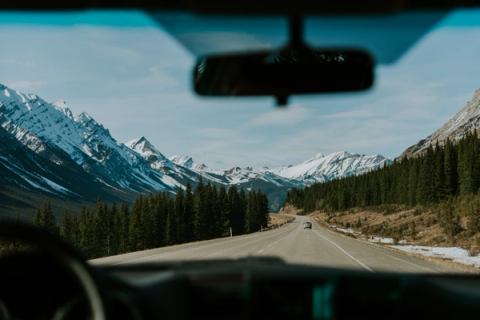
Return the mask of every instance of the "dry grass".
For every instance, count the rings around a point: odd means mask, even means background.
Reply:
[[[452,245],[452,240],[447,237],[438,223],[436,215],[429,210],[424,211],[418,209],[401,209],[396,212],[386,214],[377,211],[362,209],[344,211],[333,214],[328,214],[324,212],[315,212],[311,215],[319,222],[330,225],[334,225],[345,228],[351,228],[367,236],[373,236],[390,237],[397,241],[403,240],[409,243],[413,243],[421,245]]]
[[[283,215],[301,215],[303,212],[303,210],[297,208],[291,205],[287,204],[287,205],[281,208],[278,214]]]
[[[294,220],[295,218],[291,215],[284,214],[280,213],[273,213],[271,214],[270,215],[270,219],[269,228],[276,228],[281,226]]]

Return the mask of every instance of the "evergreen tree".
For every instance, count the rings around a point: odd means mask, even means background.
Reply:
[[[167,226],[168,204],[167,205],[168,197],[163,193],[159,193],[155,198],[155,207],[154,205],[155,214],[156,246],[162,246],[167,244]]]
[[[142,208],[143,210],[143,197],[139,197],[134,203],[132,210],[129,228],[129,243],[130,251],[136,251],[145,249],[144,228],[144,222]]]
[[[94,223],[93,215],[90,210],[84,207],[81,212],[79,220],[80,242],[80,247],[82,252],[88,257],[94,257],[96,253],[95,242]]]
[[[178,189],[176,194],[174,208],[174,213],[176,220],[176,237],[177,243],[183,243],[187,241],[186,222],[185,201],[185,197],[183,189]]]
[[[432,184],[433,191],[434,195],[432,200],[439,201],[445,198],[446,194],[445,181],[445,170],[444,161],[445,157],[444,153],[444,149],[440,147],[438,143],[436,143],[435,151],[432,155],[433,159],[434,172]]]
[[[122,233],[121,228],[120,213],[116,203],[113,203],[110,209],[108,217],[109,217],[109,227],[108,242],[110,250],[109,254],[114,255],[120,253],[120,249],[121,237]]]
[[[445,145],[444,154],[444,159],[445,181],[445,186],[444,190],[446,195],[457,195],[458,185],[457,162],[457,157],[454,146],[451,141],[447,140]]]
[[[218,214],[216,219],[217,237],[221,237],[229,234],[230,226],[229,215],[230,217],[228,199],[227,193],[225,187],[221,186],[218,191],[217,202],[217,206]]]
[[[195,218],[194,207],[194,196],[192,192],[191,185],[187,183],[184,199],[184,206],[183,204],[184,212],[183,216],[184,218],[184,229],[183,234],[185,242],[193,241],[195,237],[194,232],[194,222]]]
[[[95,257],[99,257],[111,254],[110,253],[109,233],[110,233],[109,227],[109,223],[108,210],[106,205],[102,201],[98,200],[96,204],[95,211],[93,218],[93,225],[94,243],[93,254]]]
[[[244,233],[245,225],[245,213],[244,204],[236,186],[231,186],[228,191],[228,199],[230,218],[230,223],[233,235],[239,235]]]
[[[129,233],[130,217],[129,208],[127,204],[122,204],[120,211],[117,216],[117,221],[116,225],[119,233],[119,240],[120,242],[118,246],[118,252],[121,253],[127,252],[129,249]]]
[[[422,155],[414,158],[406,158],[396,161],[391,165],[361,175],[342,178],[323,183],[314,184],[302,190],[292,190],[288,192],[287,202],[307,212],[320,209],[328,212],[356,207],[375,206],[387,204],[405,204],[411,206],[436,203],[452,196],[474,194],[479,192],[480,184],[480,139],[474,132],[454,144],[447,140],[444,146],[438,144],[423,151]]]
[[[56,222],[56,219],[52,209],[51,206],[50,202],[45,202],[41,209],[37,209],[37,211],[33,218],[33,224],[44,229],[45,230],[53,234],[58,234],[59,232]]]
[[[194,225],[195,230],[194,232],[196,240],[207,239],[209,231],[208,219],[207,196],[207,190],[201,179],[194,193],[194,208],[195,218],[194,220],[195,226]]]
[[[166,234],[165,238],[166,244],[172,245],[173,244],[177,243],[176,230],[177,230],[175,214],[175,209],[174,202],[169,199],[166,203]]]
[[[65,211],[60,227],[57,226],[51,206],[47,203],[37,210],[32,221],[37,225],[55,233],[59,232],[62,237],[78,248],[89,258],[93,258],[190,241],[195,239],[204,240],[228,235],[230,226],[235,234],[241,234],[247,232],[254,232],[268,225],[268,202],[266,196],[259,191],[252,191],[246,192],[233,187],[226,191],[224,187],[218,188],[211,184],[204,185],[201,180],[193,193],[191,187],[187,184],[186,191],[178,190],[174,199],[171,194],[162,192],[155,195],[141,196],[135,200],[131,209],[127,204],[118,205],[114,203],[109,205],[98,199],[94,208],[90,209],[83,207],[80,214],[76,217]]]
[[[156,215],[154,205],[154,199],[153,194],[143,198],[141,205],[142,226],[143,232],[143,249],[153,248],[157,245]]]
[[[71,244],[76,246],[75,239],[75,232],[74,227],[75,229],[73,218],[71,214],[70,214],[68,210],[67,209],[64,213],[63,221],[60,229],[60,233],[61,237]]]

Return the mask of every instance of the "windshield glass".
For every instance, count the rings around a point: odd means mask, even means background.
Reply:
[[[480,266],[480,197],[478,119],[480,108],[477,55],[480,50],[479,10],[459,10],[446,13],[412,13],[386,16],[306,18],[305,40],[314,47],[352,47],[368,50],[376,62],[374,87],[366,92],[292,96],[286,108],[275,108],[274,98],[208,98],[196,96],[192,88],[192,70],[198,57],[206,54],[279,48],[288,42],[287,20],[277,17],[200,17],[172,12],[112,11],[91,10],[75,12],[0,12],[0,174],[0,212],[3,216],[31,221],[70,242],[96,263],[130,263],[260,256],[276,256],[293,263],[377,271],[435,272],[474,271]]]

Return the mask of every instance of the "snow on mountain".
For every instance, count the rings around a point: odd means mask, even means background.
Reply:
[[[265,167],[258,169],[250,167],[241,168],[235,167],[225,170],[220,170],[212,169],[194,162],[192,158],[187,156],[177,156],[169,158],[178,165],[188,167],[205,177],[214,177],[220,182],[225,185],[236,185],[245,189],[259,189],[266,193],[272,210],[278,210],[282,205],[289,189],[294,188],[301,188],[312,184],[316,182],[323,182],[342,177],[361,174],[389,164],[391,161],[380,155],[365,156],[365,155],[352,154],[345,152],[338,152],[327,155],[317,154],[315,157],[297,165],[270,169],[271,168]]]
[[[204,165],[198,165],[190,156],[176,156],[169,158],[178,165],[187,167],[204,176],[216,177],[217,181],[226,185],[237,185],[243,188],[250,189],[260,189],[266,192],[273,209],[278,209],[282,204],[288,190],[292,188],[301,188],[317,182],[323,182],[348,176],[361,174],[384,166],[390,164],[390,160],[380,155],[370,155],[370,156],[355,154],[351,154],[347,152],[336,152],[328,155],[318,154],[315,157],[297,165],[270,169],[271,168],[265,167],[258,169],[251,167],[239,168],[241,167],[235,167],[225,170],[211,169]]]
[[[217,182],[227,185],[238,185],[249,182],[250,180],[257,179],[272,183],[278,186],[285,186],[285,184],[292,185],[292,182],[282,177],[278,176],[274,173],[264,169],[255,169],[251,167],[242,168],[238,167],[234,167],[229,169],[213,169],[203,164],[196,163],[190,156],[181,156],[178,155],[170,157],[170,160],[176,164],[192,170],[200,174],[208,179],[216,179]]]
[[[323,182],[343,177],[362,174],[390,164],[390,160],[380,155],[365,155],[353,154],[346,152],[336,152],[326,155],[318,154],[314,157],[299,164],[273,169],[271,171],[282,177],[295,180],[302,181],[306,186],[317,182]]]
[[[144,136],[128,141],[125,145],[130,149],[139,155],[149,163],[151,169],[164,175],[164,180],[167,179],[176,187],[183,188],[188,184],[186,183],[194,184],[198,181],[200,175],[205,176],[203,173],[198,173],[186,166],[182,166],[177,164],[166,157],[148,140]],[[214,178],[209,180],[215,180]]]
[[[167,158],[149,141],[143,136],[123,144],[118,142],[103,125],[85,112],[75,116],[65,101],[48,102],[33,94],[25,94],[0,85],[0,128],[3,134],[14,140],[20,147],[16,146],[17,153],[1,148],[0,171],[18,187],[27,188],[27,184],[32,188],[64,195],[73,194],[91,193],[95,190],[93,195],[112,192],[141,192],[164,191],[174,192],[178,188],[184,188],[188,183],[194,184],[202,177],[205,181],[224,186],[235,185],[247,189],[261,189],[266,193],[274,209],[280,206],[288,190],[293,187],[300,188],[314,183],[363,173],[388,164],[389,160],[379,155],[368,156],[341,152],[326,155],[320,154],[298,165],[270,169],[266,167],[259,169],[234,167],[226,170],[212,169],[201,163],[196,163],[190,156],[175,156]],[[15,162],[14,157],[16,153],[20,160]],[[33,167],[32,172],[28,172],[28,165]],[[42,171],[41,167],[48,168],[48,172]],[[36,164],[32,164],[32,158]]]
[[[206,165],[202,163],[202,164],[195,163],[192,158],[193,157],[176,155],[169,158],[169,159],[176,164],[190,169],[198,171],[207,172],[218,173],[218,172],[214,170],[210,170]]]
[[[287,178],[282,177],[267,169],[257,169],[250,167],[241,168],[235,167],[223,170],[219,169],[211,169],[205,165],[196,163],[191,157],[185,156],[175,156],[171,158],[176,164],[186,166],[200,175],[205,179],[225,186],[235,185],[243,189],[250,190],[262,190],[268,197],[270,208],[275,211],[279,209],[283,204],[288,191],[292,188],[300,188],[304,186],[302,182]]]
[[[109,190],[96,181],[95,177],[87,173],[64,153],[60,150],[54,150],[53,147],[46,146],[48,152],[54,154],[63,161],[61,165],[44,158],[28,148],[14,136],[1,127],[0,129],[0,169],[0,207],[7,200],[13,196],[18,198],[18,190],[23,191],[42,194],[52,196],[58,198],[64,198],[84,200],[88,199],[93,200],[100,196],[105,199],[118,199],[110,194]],[[22,202],[26,199],[19,198],[15,201]],[[17,191],[13,192],[7,192],[12,189]]]
[[[281,186],[287,185],[300,187],[317,182],[323,182],[348,176],[361,174],[391,164],[390,160],[380,155],[365,155],[353,154],[346,152],[337,152],[326,155],[322,154],[318,154],[314,157],[299,164],[276,168],[271,169],[267,167],[257,169],[250,167],[241,168],[235,167],[225,170],[217,170],[211,169],[204,165],[200,165],[194,162],[192,158],[188,156],[176,156],[169,158],[176,164],[190,168],[195,171],[200,172],[212,173],[223,176],[228,182],[228,184],[240,184],[245,183],[253,179],[260,179]]]
[[[432,134],[426,138],[421,140],[416,144],[406,149],[399,158],[400,159],[407,157],[412,157],[423,154],[428,148],[430,146],[434,146],[438,143],[442,146],[448,138],[451,141],[457,141],[464,137],[467,133],[480,130],[480,89],[477,89],[474,93],[473,97],[466,104],[458,113]]]
[[[75,116],[67,106],[65,102],[48,103],[36,95],[24,94],[0,85],[0,112],[2,119],[0,126],[19,139],[26,146],[39,154],[48,143],[65,152],[78,164],[83,167],[85,171],[95,176],[106,185],[138,192],[153,190],[173,190],[178,185],[158,171],[151,170],[149,163],[138,154],[126,146],[117,142],[110,134],[108,130],[86,113]]]
[[[141,138],[134,139],[124,144],[127,145],[126,146],[136,152],[149,162],[152,168],[157,169],[162,168],[166,166],[171,166],[171,161],[165,157],[162,153],[157,150],[154,145],[149,142],[146,138],[142,136]]]

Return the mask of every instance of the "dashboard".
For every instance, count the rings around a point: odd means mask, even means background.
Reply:
[[[148,265],[138,264],[102,267],[93,267],[93,272],[103,297],[107,319],[312,319],[392,319],[415,318],[471,318],[480,312],[480,280],[477,276],[463,275],[433,275],[373,273],[350,270],[338,270],[287,264],[277,258],[251,258],[238,260],[204,261]],[[88,309],[76,280],[41,255],[30,253],[2,259],[0,266],[0,319],[88,319]]]

